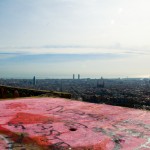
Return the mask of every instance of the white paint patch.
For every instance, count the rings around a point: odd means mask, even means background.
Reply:
[[[12,150],[12,148],[10,147],[12,147],[9,140],[2,135],[0,135],[0,140],[3,140],[6,144],[8,146],[8,150]]]

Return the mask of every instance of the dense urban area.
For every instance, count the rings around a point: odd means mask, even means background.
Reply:
[[[101,77],[100,79],[92,79],[88,78],[80,79],[80,75],[76,80],[73,76],[73,79],[36,79],[35,77],[32,79],[0,79],[0,85],[3,85],[15,87],[26,88],[40,90],[56,91],[61,92],[66,92],[71,93],[71,99],[95,103],[103,103],[128,107],[147,109],[150,110],[150,82],[148,78],[142,79],[138,78],[110,79],[105,79]]]

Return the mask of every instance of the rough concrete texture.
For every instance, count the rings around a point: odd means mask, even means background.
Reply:
[[[0,101],[0,150],[12,150],[10,149],[17,150],[30,150],[34,149],[39,150],[43,149],[52,150],[121,150],[146,150],[150,149],[150,112],[146,111],[107,105],[94,104],[57,98],[25,98],[23,99],[18,99],[10,101],[6,100],[4,101]]]

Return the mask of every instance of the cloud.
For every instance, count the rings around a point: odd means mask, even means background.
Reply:
[[[21,63],[27,63],[29,64],[36,63],[40,64],[39,63],[43,64],[47,63],[51,63],[68,62],[74,62],[79,61],[84,62],[88,60],[88,61],[91,60],[89,61],[98,60],[107,60],[118,59],[126,57],[128,55],[124,56],[126,55],[113,54],[109,53],[104,53],[102,54],[41,54],[27,55],[23,55],[19,56],[21,55],[15,57],[9,58],[8,61],[14,63],[20,62]]]
[[[49,54],[88,54],[92,55],[99,54],[97,55],[103,54],[101,55],[106,54],[123,55],[129,54],[136,55],[150,55],[150,52],[148,47],[128,47],[124,47],[119,43],[117,42],[116,44],[109,46],[93,46],[75,45],[47,45],[36,47],[30,47],[32,46],[25,47],[27,46],[21,47],[1,47],[0,50],[0,55],[1,59],[4,55],[4,59],[6,57],[12,57],[18,55],[32,55]]]

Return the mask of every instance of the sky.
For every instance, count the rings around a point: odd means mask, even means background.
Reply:
[[[93,78],[100,78],[102,75],[104,78],[133,77],[149,77],[150,73],[150,10],[149,8],[150,4],[150,0],[0,0],[0,78],[31,78],[35,76],[38,78],[72,78],[72,74],[80,74],[82,78],[88,77]]]

